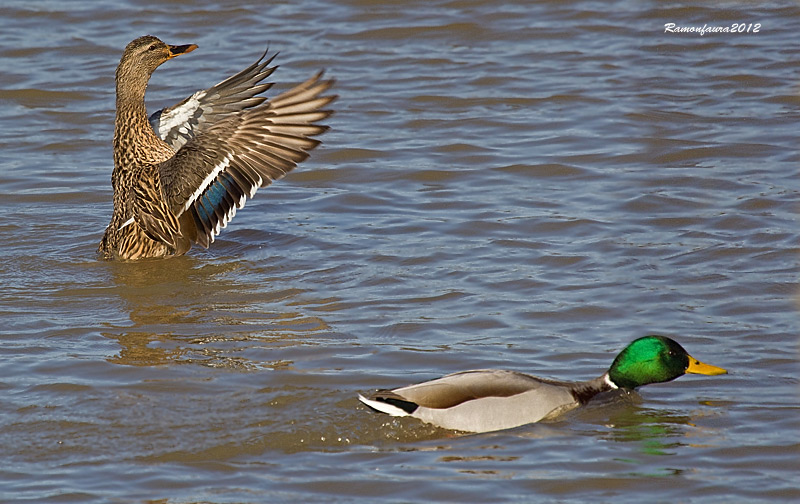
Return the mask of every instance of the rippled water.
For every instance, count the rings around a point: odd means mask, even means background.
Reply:
[[[795,3],[724,2],[719,6],[658,2],[316,1],[266,4],[229,2],[11,2],[4,2],[0,54],[0,232],[0,302],[2,363],[0,367],[0,500],[42,502],[516,501],[790,502],[800,498],[800,392],[798,377],[798,169],[800,7]],[[302,167],[249,202],[211,248],[171,260],[124,264],[99,261],[94,252],[109,217],[114,69],[126,42],[148,32],[174,43],[197,43],[201,48],[158,69],[147,96],[153,111],[248,66],[267,46],[280,52],[277,82],[298,82],[325,66],[340,97],[323,144]],[[730,369],[730,376],[682,378],[609,403],[596,404],[553,422],[484,435],[457,436],[410,420],[382,417],[357,404],[356,393],[420,381],[465,368],[500,367],[576,381],[598,376],[628,341],[650,331],[674,336],[697,358]],[[761,23],[758,34],[666,34],[668,21],[683,26]]]

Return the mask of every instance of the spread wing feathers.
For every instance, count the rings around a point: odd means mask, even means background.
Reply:
[[[258,60],[247,68],[208,89],[198,91],[175,106],[160,110],[151,115],[149,119],[156,134],[176,151],[209,126],[220,121],[229,115],[262,104],[267,98],[263,96],[257,96],[272,87],[273,83],[260,83],[273,73],[277,66],[267,67],[277,55],[277,53],[265,60],[266,51]]]
[[[293,123],[308,122],[313,121],[303,117],[304,113],[310,112],[314,109],[319,109],[336,98],[334,97],[320,97],[321,93],[328,89],[333,84],[332,80],[323,81],[322,78],[324,71],[319,72],[304,82],[282,93],[269,101],[269,103],[264,106],[274,114],[284,116],[292,114],[298,114]]]
[[[237,208],[241,208],[259,189],[282,177],[308,157],[309,151],[318,145],[319,141],[310,137],[324,132],[329,127],[315,123],[331,115],[331,111],[321,109],[335,99],[335,95],[319,96],[333,85],[333,80],[322,81],[320,72],[310,80],[279,96],[278,107],[270,103],[241,111],[210,127],[179,150],[174,157],[161,165],[160,172],[164,195],[172,212],[180,219],[181,233],[191,241],[207,247],[234,216]]]

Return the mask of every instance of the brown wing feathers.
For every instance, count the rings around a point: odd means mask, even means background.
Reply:
[[[266,96],[257,96],[272,87],[273,83],[259,83],[274,72],[278,66],[267,68],[277,55],[277,53],[262,62],[266,52],[257,61],[240,72],[206,90],[199,91],[174,106],[160,110],[151,115],[149,120],[156,133],[176,151],[209,126],[218,122],[233,113],[262,104],[266,100]]]
[[[182,147],[173,158],[162,165],[161,172],[165,195],[175,215],[180,218],[182,233],[190,240],[207,247],[235,213],[256,190],[280,178],[309,156],[309,151],[318,145],[319,141],[309,137],[324,132],[328,127],[314,123],[329,116],[332,111],[320,110],[335,99],[335,96],[319,96],[333,84],[333,80],[321,81],[321,73],[265,104],[238,112],[209,128]]]

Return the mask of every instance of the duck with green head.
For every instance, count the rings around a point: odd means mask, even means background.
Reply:
[[[434,380],[392,390],[380,390],[366,397],[359,395],[359,399],[372,409],[395,416],[411,416],[443,428],[468,432],[485,432],[511,428],[552,418],[570,410],[586,404],[599,393],[619,389],[632,390],[644,385],[670,381],[687,373],[710,375],[727,374],[725,369],[705,364],[690,356],[682,346],[672,339],[662,336],[650,335],[635,340],[618,354],[608,371],[599,377],[585,382],[566,382],[544,379],[518,372],[501,370],[478,370],[455,373]]]

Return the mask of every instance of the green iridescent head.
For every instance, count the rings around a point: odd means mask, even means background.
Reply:
[[[631,343],[616,357],[608,371],[610,380],[620,388],[633,389],[643,385],[670,381],[687,373],[710,375],[727,374],[726,370],[700,362],[689,355],[681,345],[668,337],[652,335],[639,338]]]

